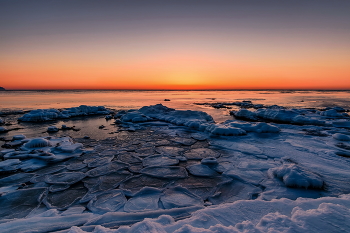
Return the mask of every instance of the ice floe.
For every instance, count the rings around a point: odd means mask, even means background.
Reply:
[[[30,122],[37,122],[50,121],[59,119],[63,119],[80,116],[97,115],[105,115],[110,114],[110,111],[105,108],[106,107],[100,106],[92,106],[80,105],[82,106],[69,108],[63,110],[53,109],[41,109],[33,110],[28,113],[24,114],[22,117],[18,118],[19,121]]]

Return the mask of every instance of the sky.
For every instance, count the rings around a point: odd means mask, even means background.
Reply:
[[[0,0],[0,86],[9,89],[350,89],[350,1],[342,0],[296,0],[292,1],[270,0],[107,0]]]

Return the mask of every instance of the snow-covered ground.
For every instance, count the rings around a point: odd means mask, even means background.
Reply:
[[[160,105],[144,106],[137,110],[122,111],[114,115],[117,130],[112,137],[97,141],[89,138],[74,138],[57,136],[28,138],[24,135],[17,135],[8,143],[10,148],[1,151],[0,174],[0,226],[1,232],[217,232],[350,232],[350,205],[350,116],[341,108],[331,108],[322,110],[300,109],[287,109],[277,106],[268,107],[259,106],[254,110],[242,109],[232,113],[238,119],[217,123],[204,111],[177,110]],[[53,113],[62,114],[62,110],[42,110],[31,113],[44,114],[46,118]],[[55,132],[65,129],[51,125],[47,131]]]

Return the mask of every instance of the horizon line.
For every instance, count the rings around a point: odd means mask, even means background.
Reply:
[[[82,89],[29,89],[8,89],[4,88],[6,89],[1,91],[350,91],[350,88],[337,89],[337,88],[332,89],[312,88],[304,88],[306,89],[300,88],[261,88],[257,89],[241,88],[235,88],[219,89],[221,88],[215,89]]]

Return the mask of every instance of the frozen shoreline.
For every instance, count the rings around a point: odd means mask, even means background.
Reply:
[[[7,206],[2,212],[0,228],[9,231],[23,231],[27,227],[30,233],[36,229],[40,232],[65,230],[72,232],[93,232],[95,227],[103,232],[135,232],[139,229],[157,230],[161,232],[188,232],[223,231],[232,232],[246,230],[250,232],[265,232],[272,229],[280,231],[286,230],[320,232],[350,230],[350,226],[338,219],[350,217],[349,211],[350,203],[348,194],[350,190],[348,183],[350,176],[350,145],[349,116],[340,109],[334,108],[319,112],[302,109],[288,110],[276,107],[253,111],[241,109],[234,114],[244,113],[244,117],[252,118],[257,122],[232,120],[217,124],[207,113],[196,111],[179,111],[160,105],[142,107],[137,111],[120,112],[116,119],[115,132],[111,138],[99,140],[79,138],[63,138],[59,133],[39,140],[16,138],[18,149],[0,152],[6,159],[0,167],[5,172],[13,171],[25,175],[2,175],[0,202]],[[9,196],[20,198],[26,192],[36,192],[26,215],[15,215],[21,207],[14,198],[12,204],[6,201]],[[317,220],[328,218],[330,223],[318,228]],[[46,219],[58,223],[51,226],[45,225]],[[106,229],[130,224],[115,230]],[[69,200],[60,199],[68,195],[73,199]],[[150,216],[156,220],[142,220]],[[184,217],[187,219],[173,222]],[[277,123],[267,123],[262,120]]]

